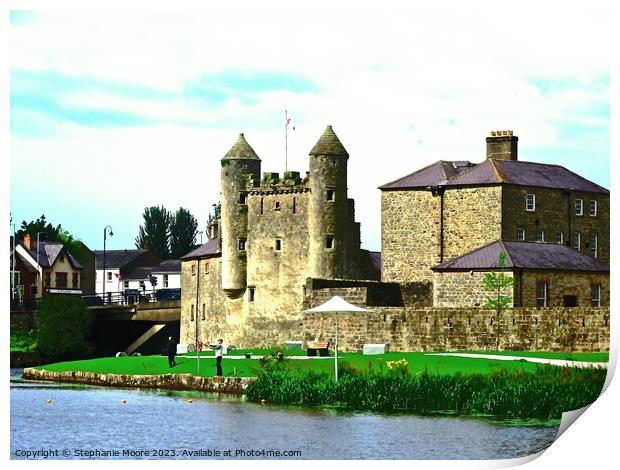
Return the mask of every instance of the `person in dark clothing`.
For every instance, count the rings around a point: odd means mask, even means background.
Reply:
[[[216,362],[216,370],[217,368],[216,376],[220,377],[223,376],[222,366],[221,364],[222,360],[222,356],[225,351],[224,350],[223,341],[222,339],[218,339],[218,344],[211,348],[215,350]]]
[[[171,368],[175,366],[176,366],[175,356],[176,354],[176,342],[172,336],[169,339],[167,346],[167,351],[169,366]]]

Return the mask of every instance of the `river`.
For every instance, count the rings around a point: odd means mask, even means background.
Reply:
[[[525,456],[543,450],[553,442],[558,427],[510,426],[479,419],[456,417],[426,417],[407,415],[393,415],[253,404],[238,397],[196,392],[104,388],[22,380],[20,369],[11,369],[10,412],[10,450],[12,459],[154,459],[158,458],[179,459],[265,459],[501,459]]]

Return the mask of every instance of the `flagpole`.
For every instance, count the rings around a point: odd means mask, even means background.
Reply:
[[[287,170],[287,145],[288,127],[288,114],[286,109],[285,112],[285,173]]]

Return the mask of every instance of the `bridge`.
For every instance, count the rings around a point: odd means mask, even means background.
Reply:
[[[122,351],[126,353],[159,354],[165,346],[169,335],[179,339],[181,308],[180,291],[174,295],[157,291],[143,291],[141,292],[118,292],[106,293],[105,299],[98,295],[81,296],[88,308],[93,314],[93,327],[91,341],[95,343],[97,356],[110,356]],[[41,298],[28,303],[11,303],[11,325],[16,324],[13,320],[19,318],[19,323],[28,324],[24,320],[25,316],[30,316],[30,323],[34,326],[34,320]]]

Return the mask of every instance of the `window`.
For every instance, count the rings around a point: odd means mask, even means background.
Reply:
[[[209,274],[209,263],[207,262],[205,262],[205,275],[208,274]]]
[[[44,275],[44,287],[50,287],[51,285],[51,273],[49,272],[45,272]]]
[[[244,238],[239,238],[238,241],[238,250],[241,251],[245,251],[246,249],[246,239]]]
[[[332,236],[327,236],[326,239],[325,245],[326,249],[333,249],[334,247],[334,237]]]
[[[194,306],[195,305],[191,304],[190,317],[190,321],[194,321]]]
[[[129,281],[124,281],[123,283],[124,289],[128,289],[129,287]]]
[[[535,211],[535,195],[533,194],[527,194],[526,197],[526,211],[531,211],[531,212]]]
[[[78,288],[79,286],[79,280],[78,273],[72,273],[72,287],[74,288]]]
[[[573,248],[580,251],[581,240],[580,233],[580,232],[575,231],[573,234]]]
[[[333,202],[335,199],[335,194],[334,190],[327,190],[326,193],[326,201]]]
[[[163,286],[164,288],[168,288],[169,286],[169,276],[168,274],[164,274],[163,277]]]
[[[206,306],[204,302],[202,305],[202,314],[201,318],[203,321],[206,320]]]
[[[245,193],[240,193],[239,196],[239,204],[245,205],[246,203],[247,205],[247,194]]]
[[[564,243],[563,232],[562,230],[558,230],[557,232],[556,230],[556,243],[558,244],[562,244]]]
[[[526,237],[526,233],[524,228],[519,227],[518,229],[517,227],[517,240],[520,241],[525,241]]]
[[[66,288],[67,286],[67,273],[65,272],[56,272],[55,277],[55,287]]]
[[[196,264],[192,264],[191,267],[191,275],[194,276],[195,276],[196,272]]]
[[[260,214],[263,215],[264,205],[264,199],[265,198],[261,197],[260,204]]]
[[[294,215],[296,212],[296,197],[293,197],[292,211]]]
[[[590,216],[594,217],[597,216],[597,201],[595,200],[590,200]]]
[[[279,252],[282,251],[282,239],[278,238],[276,239],[275,240],[275,251]]]
[[[280,202],[278,201],[275,202],[274,210],[276,211],[280,211],[281,207]]]
[[[255,298],[255,287],[249,287],[248,290],[248,302],[254,302]]]
[[[575,214],[578,216],[582,216],[583,214],[583,200],[581,199],[575,199]]]
[[[548,307],[548,282],[538,282],[537,285],[537,306],[540,308]]]
[[[543,230],[539,228],[536,232],[536,241],[539,242],[543,242],[545,241],[544,236],[544,230]]]
[[[590,246],[589,246],[591,254],[592,257],[597,258],[598,252],[597,247],[598,249],[598,238],[596,233],[591,233],[590,236]]]
[[[113,273],[108,271],[106,274],[107,276],[107,282],[112,282],[112,275]]]
[[[601,284],[592,284],[591,287],[592,307],[600,307],[601,305]]]

